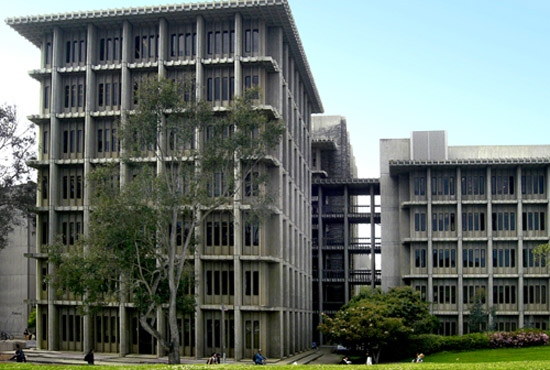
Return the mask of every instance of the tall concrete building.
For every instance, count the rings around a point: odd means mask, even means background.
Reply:
[[[380,255],[380,237],[375,226],[380,224],[380,214],[379,199],[380,189],[378,179],[369,179],[357,178],[357,171],[347,128],[346,118],[339,116],[314,116],[312,138],[312,170],[313,174],[312,189],[312,240],[313,254],[312,258],[313,282],[314,340],[318,343],[323,343],[322,337],[316,329],[321,319],[320,313],[333,314],[349,301],[359,287],[380,285],[380,271],[376,266],[376,254]]]
[[[382,140],[380,144],[382,215],[382,286],[386,289],[393,286],[409,285],[421,292],[443,324],[441,334],[462,334],[468,332],[469,311],[475,295],[482,288],[485,292],[485,307],[497,310],[492,322],[498,330],[513,330],[524,327],[548,329],[550,316],[549,298],[550,278],[547,262],[534,258],[533,249],[541,244],[549,242],[550,146],[447,146],[447,133],[443,131],[413,132],[410,139]]]
[[[181,318],[181,354],[202,357],[221,350],[221,329],[224,324],[228,357],[249,358],[260,346],[268,357],[281,358],[308,348],[312,340],[311,209],[310,134],[312,113],[321,113],[323,109],[287,0],[239,0],[34,16],[8,19],[6,23],[41,50],[40,67],[29,74],[40,83],[41,92],[37,115],[30,117],[39,129],[39,158],[33,162],[39,176],[37,238],[37,314],[38,347],[53,350],[85,350],[94,347],[98,352],[162,354],[150,336],[139,327],[137,313],[130,303],[106,307],[92,316],[82,317],[78,310],[79,302],[71,295],[59,295],[52,286],[42,284],[43,277],[52,266],[46,259],[42,246],[60,236],[69,249],[74,245],[80,234],[87,232],[91,196],[86,177],[97,164],[120,161],[115,121],[134,108],[133,89],[141,79],[152,76],[183,80],[185,75],[194,74],[197,98],[209,101],[215,110],[221,111],[246,88],[258,85],[263,92],[257,106],[273,116],[284,119],[286,130],[276,153],[264,169],[271,179],[271,187],[278,190],[276,204],[269,220],[245,229],[240,208],[215,212],[207,222],[222,227],[202,227],[201,234],[214,233],[210,245],[201,245],[194,258],[197,304],[196,314]],[[120,163],[120,182],[127,182],[127,167]],[[221,322],[221,308],[226,307],[225,322]],[[162,320],[157,329],[167,332]]]

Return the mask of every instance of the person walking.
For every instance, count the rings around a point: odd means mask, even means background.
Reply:
[[[366,354],[366,365],[372,365],[372,358],[368,352]]]
[[[258,349],[258,351],[254,356],[253,360],[255,365],[265,365],[267,358],[262,355],[262,350],[260,349]]]
[[[84,362],[85,360],[88,364],[89,365],[94,365],[94,350],[93,348],[89,350],[89,351],[84,358]]]

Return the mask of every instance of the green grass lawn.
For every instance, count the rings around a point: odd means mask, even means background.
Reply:
[[[353,365],[345,366],[344,369],[363,369],[412,370],[434,370],[438,369],[461,370],[480,370],[485,369],[508,370],[533,370],[550,369],[550,360],[548,361],[523,361],[486,363],[488,362],[478,363],[459,364],[451,363],[395,364],[379,365],[368,367],[365,365]],[[204,370],[216,368],[220,369],[239,370],[258,370],[257,366],[249,365],[160,365],[156,366],[146,365],[141,365],[137,366],[94,366],[93,370],[143,370],[147,369],[160,370]],[[80,366],[63,366],[20,364],[0,364],[0,369],[13,370],[31,369],[34,370],[45,370],[86,369],[86,367]],[[275,370],[277,369],[300,370],[335,370],[342,369],[344,365],[294,365],[276,366],[268,365],[267,369]]]
[[[550,346],[542,346],[540,347],[533,347],[514,349],[516,348],[509,348],[494,350],[489,349],[463,352],[449,352],[445,351],[426,356],[425,363],[476,363],[499,362],[533,361],[550,361]]]

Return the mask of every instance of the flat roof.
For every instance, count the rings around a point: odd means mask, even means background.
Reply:
[[[5,22],[37,47],[41,45],[43,33],[52,32],[55,27],[70,29],[80,28],[92,21],[94,25],[105,26],[117,24],[124,18],[131,22],[146,22],[162,18],[169,20],[193,20],[197,15],[202,15],[207,21],[222,16],[229,16],[238,12],[245,18],[250,17],[258,17],[264,19],[268,25],[281,27],[300,74],[307,78],[301,78],[312,100],[312,113],[323,113],[323,107],[291,10],[287,0],[226,0],[186,4],[184,3],[179,4],[143,7],[85,11],[7,18]]]

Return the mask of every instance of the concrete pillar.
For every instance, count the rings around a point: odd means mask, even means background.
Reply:
[[[426,173],[426,187],[427,207],[426,224],[427,230],[428,246],[427,250],[428,256],[427,260],[428,264],[428,275],[427,300],[431,303],[430,310],[433,314],[433,248],[433,244],[432,239],[433,235],[432,224],[432,205],[431,172],[431,168],[427,168]]]
[[[517,207],[517,214],[518,226],[517,230],[518,240],[517,254],[518,268],[517,304],[519,315],[518,328],[524,328],[524,295],[523,289],[524,281],[523,258],[523,237],[524,239],[522,222],[523,202],[523,195],[521,189],[521,185],[522,169],[519,165],[516,170],[516,177]]]
[[[241,63],[243,34],[242,25],[242,17],[240,13],[235,13],[235,23],[234,27],[235,31],[234,60],[234,82],[235,89],[234,94],[236,96],[242,96],[242,67]]]
[[[86,82],[85,87],[86,91],[84,133],[84,179],[87,179],[92,169],[90,161],[93,156],[93,152],[94,144],[92,139],[94,130],[93,119],[90,113],[95,110],[96,87],[96,75],[92,68],[96,60],[97,30],[93,24],[88,24],[87,39]],[[86,353],[94,347],[93,340],[93,328],[92,317],[89,315],[83,315],[83,348]],[[91,188],[87,180],[84,183],[84,197],[83,202],[84,206],[83,221],[83,231],[86,236],[89,231],[90,210],[91,196]]]
[[[322,249],[324,244],[323,225],[323,218],[322,220],[324,202],[323,189],[321,185],[319,185],[318,190],[318,304],[318,309],[321,314],[324,310],[323,305],[323,285],[322,281],[323,275],[323,251]],[[323,334],[319,331],[319,345],[323,345]],[[323,316],[319,315],[319,322],[316,324],[321,324]]]
[[[371,248],[371,259],[370,263],[371,273],[371,287],[374,288],[376,287],[376,259],[375,261],[376,253],[375,251],[376,247],[376,240],[375,219],[375,215],[376,211],[375,206],[375,201],[374,186],[372,183],[370,186],[370,220],[371,242],[370,240]]]
[[[492,182],[491,178],[492,168],[489,166],[486,171],[486,175],[487,181],[486,180],[487,208],[487,220],[486,224],[487,228],[487,258],[488,277],[487,288],[487,307],[489,308],[493,307],[493,278],[494,274],[493,257],[493,242],[492,209],[492,195],[491,190],[492,186]],[[489,327],[491,326],[494,320],[494,317],[489,317]]]
[[[131,108],[132,90],[131,73],[127,65],[131,62],[132,38],[132,26],[128,21],[124,21],[123,26],[121,72],[121,124],[124,125],[127,121],[126,115]],[[130,321],[128,309],[126,307],[127,297],[121,297],[121,303],[119,307],[119,336],[120,340],[119,347],[119,352],[120,356],[124,356],[130,353]],[[129,170],[128,165],[121,161],[120,168],[120,186],[124,186],[129,179]],[[123,156],[125,151],[124,142],[121,141],[120,155]]]
[[[63,34],[60,28],[55,26],[53,36],[52,74],[51,91],[52,91],[50,129],[50,154],[49,173],[50,177],[49,192],[49,243],[52,244],[56,241],[57,231],[57,215],[55,211],[55,207],[58,201],[59,179],[58,168],[54,161],[59,158],[60,145],[57,144],[60,137],[60,123],[56,116],[61,110],[61,106],[63,94],[62,83],[62,76],[56,69],[62,66],[63,56]],[[48,284],[48,350],[58,350],[57,308],[54,302],[56,298],[56,290],[53,284]],[[53,263],[48,263],[49,274],[55,274],[55,267]]]
[[[464,284],[463,273],[463,258],[462,260],[463,249],[462,216],[462,200],[461,183],[461,169],[459,166],[456,170],[456,179],[455,183],[456,185],[455,194],[457,194],[457,211],[456,215],[457,239],[457,261],[458,283],[458,309],[459,313],[458,318],[458,334],[463,336],[464,319],[463,290],[462,288]]]
[[[350,298],[350,285],[349,281],[350,275],[349,246],[349,220],[348,216],[349,210],[349,197],[348,188],[346,184],[344,187],[344,290],[345,302],[348,303]]]
[[[205,38],[204,27],[204,18],[199,15],[196,19],[196,31],[197,35],[196,48],[196,71],[195,69],[196,77],[196,98],[198,102],[204,98],[203,83],[204,78],[203,74],[204,68],[202,64],[202,60],[204,53]]]

